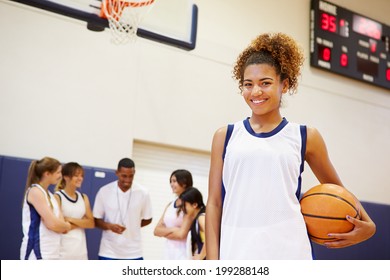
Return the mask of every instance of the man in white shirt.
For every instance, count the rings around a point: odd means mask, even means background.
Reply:
[[[130,158],[124,158],[119,161],[116,173],[118,180],[101,187],[97,194],[94,205],[93,213],[96,226],[103,230],[99,252],[99,259],[111,259],[142,260],[141,227],[149,225],[152,220],[152,212],[150,196],[148,191],[142,186],[133,181],[135,173],[135,164]]]

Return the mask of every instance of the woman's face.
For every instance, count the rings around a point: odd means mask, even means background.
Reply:
[[[185,202],[184,205],[185,209],[187,214],[191,215],[194,214],[197,208],[197,203],[191,204],[193,203],[187,202]]]
[[[73,177],[66,176],[64,177],[66,182],[66,185],[70,187],[80,188],[82,184],[84,178],[84,174],[83,174],[82,170],[77,170]]]
[[[53,185],[55,185],[59,183],[62,178],[62,172],[61,174],[62,166],[60,165],[55,172],[51,173],[47,172],[46,175],[49,180],[49,183]]]
[[[279,109],[282,95],[288,91],[288,80],[281,81],[275,70],[275,68],[267,64],[253,64],[246,67],[244,72],[244,76],[242,94],[246,102],[254,114],[259,115],[263,115],[268,114]]]
[[[170,183],[173,193],[174,193],[178,196],[185,190],[185,186],[182,186],[178,183],[175,175],[171,175],[173,176],[170,179]]]

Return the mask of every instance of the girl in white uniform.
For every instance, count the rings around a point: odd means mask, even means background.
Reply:
[[[22,260],[37,259],[59,259],[60,239],[60,233],[65,233],[70,230],[71,226],[69,222],[64,221],[63,217],[58,207],[57,202],[52,194],[48,189],[49,185],[56,184],[61,180],[61,165],[59,161],[50,157],[46,157],[38,161],[34,160],[30,165],[26,185],[26,189],[23,204],[22,220],[23,234],[23,238],[20,251],[20,257]]]
[[[57,191],[55,194],[65,219],[67,221],[71,223],[72,228],[68,233],[61,235],[60,259],[75,260],[82,259],[86,260],[88,257],[85,228],[94,228],[94,221],[88,197],[84,194],[81,194],[77,189],[81,187],[84,176],[84,169],[77,163],[71,162],[64,165],[62,169],[62,181],[57,187]]]
[[[182,202],[182,207],[185,214],[194,216],[194,220],[191,227],[191,242],[192,260],[203,260],[206,258],[205,233],[205,212],[206,208],[203,201],[203,197],[200,191],[197,188],[193,187],[188,189],[179,196]]]
[[[296,92],[301,69],[304,60],[303,53],[294,40],[285,34],[261,34],[239,55],[233,73],[238,82],[243,98],[252,111],[250,118],[219,129],[214,136],[212,146],[206,221],[207,259],[312,259],[311,246],[300,209],[299,200],[302,174],[305,159],[320,182],[325,183],[342,184],[329,158],[325,144],[319,132],[315,129],[291,123],[281,116],[280,107],[282,95],[288,92],[292,94]],[[325,244],[332,248],[346,247],[363,241],[371,237],[375,232],[375,225],[361,205],[362,213],[362,221],[347,216],[348,221],[356,226],[350,233],[340,234],[329,233],[336,240]]]
[[[175,170],[170,177],[170,184],[173,192],[176,196],[174,200],[168,204],[154,231],[154,235],[157,236],[166,238],[164,253],[164,259],[169,260],[183,260],[191,258],[190,245],[188,235],[194,217],[184,214],[182,210],[182,203],[178,197],[188,188],[192,187],[193,184],[192,175],[188,170]]]

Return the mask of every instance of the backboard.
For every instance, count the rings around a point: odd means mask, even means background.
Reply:
[[[196,44],[197,27],[198,9],[192,0],[156,0],[154,6],[143,20],[138,29],[137,36],[174,46],[188,50],[194,49]],[[89,30],[96,31],[102,31],[108,27],[108,21],[100,16],[102,0],[9,0],[17,2],[80,20],[85,21]]]

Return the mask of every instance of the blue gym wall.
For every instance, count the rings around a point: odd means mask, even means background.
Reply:
[[[22,209],[22,203],[27,173],[31,159],[25,159],[6,156],[0,156],[0,233],[0,260],[10,260],[19,259],[19,250],[22,237],[21,219]],[[331,260],[371,260],[390,259],[390,205],[362,202],[363,206],[377,225],[377,231],[374,237],[360,244],[342,249],[329,249],[313,243],[313,250],[316,259]],[[81,191],[88,195],[93,206],[96,194],[100,187],[116,179],[115,171],[96,167],[83,166],[85,171],[85,176]],[[97,229],[87,229],[87,242],[90,259],[97,259],[101,230]],[[101,172],[105,176],[96,176],[96,172]]]

